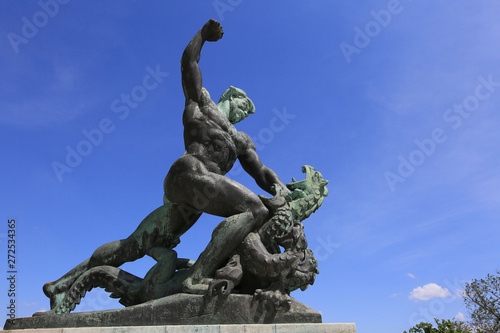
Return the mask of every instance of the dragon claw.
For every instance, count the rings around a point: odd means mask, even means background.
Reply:
[[[254,294],[255,299],[263,304],[271,306],[275,312],[278,308],[284,308],[287,312],[291,307],[291,299],[289,295],[285,292],[279,289],[275,290],[270,288],[265,290],[257,289]]]

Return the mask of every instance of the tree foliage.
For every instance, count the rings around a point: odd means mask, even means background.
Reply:
[[[470,312],[470,325],[486,333],[495,333],[500,331],[500,273],[498,270],[496,275],[490,275],[489,273],[485,279],[476,279],[465,285],[464,300],[466,306]]]
[[[408,332],[404,331],[404,333],[472,333],[464,328],[464,323],[448,320],[441,320],[435,319],[436,325],[437,323],[437,328],[433,327],[433,325],[429,323],[422,322],[411,328],[410,328]]]
[[[495,275],[488,274],[486,278],[482,279],[475,279],[465,285],[465,289],[463,294],[464,302],[470,313],[470,320],[466,323],[447,320],[442,320],[434,319],[437,325],[436,329],[432,324],[423,322],[411,328],[407,333],[500,333],[500,271],[497,271]]]

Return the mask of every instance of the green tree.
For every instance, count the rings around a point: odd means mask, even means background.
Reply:
[[[476,279],[471,282],[466,284],[464,295],[463,295],[465,304],[470,312],[470,325],[478,331],[480,330],[485,333],[495,333],[500,331],[500,272],[497,271],[496,275],[490,275],[489,273],[485,279]]]
[[[463,322],[459,322],[448,320],[441,320],[435,319],[436,325],[437,323],[437,328],[434,328],[432,324],[422,322],[411,328],[410,328],[408,332],[404,330],[404,333],[472,333],[465,329]]]

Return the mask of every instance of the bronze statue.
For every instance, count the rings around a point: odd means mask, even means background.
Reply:
[[[239,292],[252,294],[274,302],[278,306],[286,304],[290,291],[312,284],[317,273],[317,263],[307,245],[301,221],[310,216],[321,204],[327,194],[326,181],[313,167],[305,166],[306,180],[285,185],[274,172],[263,164],[250,137],[232,126],[256,111],[254,105],[243,90],[233,87],[225,91],[217,104],[211,100],[209,93],[203,86],[199,62],[201,49],[206,41],[215,42],[223,37],[223,29],[217,21],[209,20],[196,34],[184,50],[181,61],[182,85],[186,101],[183,116],[185,152],[171,167],[164,181],[164,204],[148,215],[128,238],[108,243],[100,247],[87,259],[58,280],[44,285],[44,293],[50,298],[51,310],[36,315],[43,315],[71,312],[87,290],[99,286],[113,292],[112,297],[121,298],[120,302],[127,306],[178,293],[205,294]],[[212,239],[196,261],[178,258],[173,248],[179,243],[179,237],[189,230],[204,212],[226,218],[213,230]],[[237,159],[263,190],[275,196],[271,198],[260,197],[241,184],[225,176]],[[148,254],[158,262],[142,279],[118,269],[123,263],[139,259]]]

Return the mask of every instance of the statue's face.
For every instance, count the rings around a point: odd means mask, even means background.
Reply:
[[[238,123],[252,113],[255,113],[255,107],[252,101],[249,99],[244,91],[236,87],[230,86],[230,88],[226,90],[220,98],[218,106],[219,110],[227,116],[229,121],[233,124]]]
[[[233,124],[237,123],[241,121],[248,116],[252,109],[251,102],[246,96],[240,95],[231,96],[230,103],[229,121]]]

